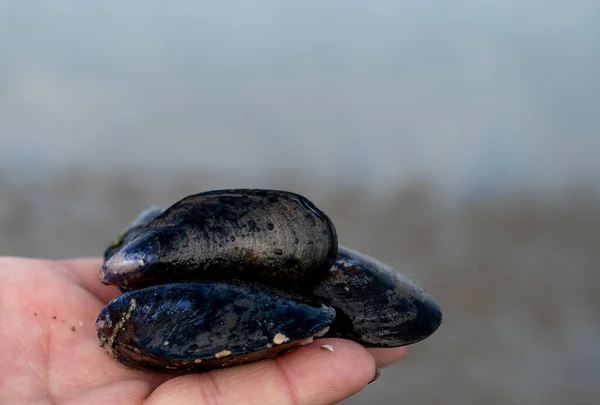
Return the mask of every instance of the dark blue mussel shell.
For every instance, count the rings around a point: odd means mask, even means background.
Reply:
[[[438,329],[442,321],[440,308],[428,293],[395,269],[371,257],[338,245],[336,230],[331,220],[308,200],[298,194],[274,190],[238,189],[210,191],[186,197],[165,210],[154,207],[142,212],[106,250],[100,278],[103,283],[116,285],[127,292],[109,303],[96,319],[99,340],[113,357],[128,366],[163,371],[192,372],[236,365],[270,357],[325,334],[352,340],[366,347],[397,347],[416,343],[428,337]]]
[[[164,211],[150,210],[140,216],[138,223],[134,225],[105,252],[106,260],[101,271],[101,282],[108,284],[115,284],[128,289],[140,288],[157,284],[189,280],[242,280],[292,288],[296,288],[313,284],[326,276],[336,257],[338,244],[336,230],[330,218],[304,197],[290,192],[273,190],[237,189],[205,192],[186,197]]]
[[[313,336],[325,333],[335,317],[335,310],[320,303],[303,302],[264,290],[241,285],[218,283],[175,283],[161,285],[127,292],[111,301],[98,316],[96,323],[99,340],[111,355],[127,366],[161,371],[192,372],[236,365],[270,357],[303,343],[310,341]]]
[[[109,246],[104,252],[104,261],[106,261],[112,257],[116,253],[126,244],[130,243],[146,225],[165,211],[163,208],[152,206],[142,211]]]
[[[395,347],[408,345],[421,341],[435,332],[442,322],[442,314],[440,308],[429,294],[401,273],[376,259],[343,246],[339,246],[337,259],[331,269],[329,276],[312,290],[312,296],[333,307],[336,311],[336,318],[329,335],[350,339],[366,347]]]

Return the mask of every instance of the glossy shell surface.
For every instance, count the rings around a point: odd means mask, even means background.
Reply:
[[[158,370],[198,371],[234,365],[271,357],[309,340],[314,336],[325,333],[335,317],[335,310],[322,304],[302,302],[262,289],[254,289],[246,286],[218,283],[180,283],[161,285],[128,292],[111,301],[98,316],[97,324],[102,344],[108,349],[111,355],[126,365]]]
[[[126,242],[105,262],[102,272],[102,281],[128,288],[139,288],[151,285],[192,279],[261,281],[266,284],[295,287],[311,284],[325,277],[337,254],[337,236],[332,221],[311,202],[300,195],[288,192],[269,190],[216,190],[186,197],[163,212],[149,211],[149,222],[138,230],[134,225],[131,232],[122,239]]]
[[[125,293],[111,301],[98,316],[96,324],[100,343],[117,360],[130,367],[171,372],[193,372],[238,365],[274,356],[326,334],[355,341],[367,347],[396,347],[416,343],[433,334],[443,321],[440,308],[429,294],[405,276],[381,261],[338,244],[336,230],[330,218],[306,198],[290,192],[273,190],[237,189],[206,192],[186,197],[165,210],[155,207],[143,211],[105,251],[105,262],[100,272],[101,282],[119,286]]]
[[[440,325],[442,316],[440,308],[429,294],[404,275],[382,262],[366,255],[340,245],[337,259],[330,270],[330,275],[313,290],[312,294],[337,310],[336,319],[330,334],[355,341],[366,347],[397,347],[415,343],[431,335]]]

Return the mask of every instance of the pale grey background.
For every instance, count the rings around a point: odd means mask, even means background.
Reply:
[[[600,3],[593,1],[438,1],[410,2],[307,1],[155,2],[0,2],[0,254],[54,257],[100,254],[105,244],[145,205],[171,203],[188,193],[224,187],[280,187],[304,193],[334,217],[342,241],[386,260],[421,283],[438,298],[445,312],[445,323],[436,335],[412,348],[406,361],[383,372],[382,378],[346,404],[533,404],[585,404],[600,394],[599,302],[600,226],[600,102]]]

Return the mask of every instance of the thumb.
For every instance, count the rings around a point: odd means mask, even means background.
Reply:
[[[242,366],[200,374],[181,376],[168,381],[157,388],[147,399],[146,405],[239,405],[254,404],[267,405],[271,404],[314,405],[325,405],[337,403],[361,390],[374,378],[376,371],[374,358],[363,347],[353,342],[339,339],[321,339],[279,357]],[[333,351],[322,348],[325,344],[333,346]]]

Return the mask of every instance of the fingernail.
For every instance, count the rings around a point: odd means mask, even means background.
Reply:
[[[376,372],[374,377],[373,378],[368,384],[370,384],[374,382],[380,377],[381,373],[379,369],[376,369]]]

